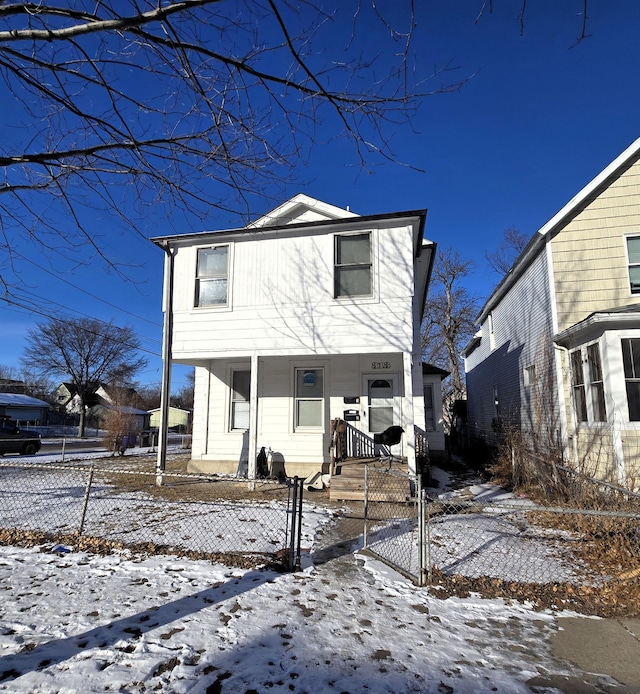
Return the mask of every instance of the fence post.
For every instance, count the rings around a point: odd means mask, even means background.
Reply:
[[[299,488],[298,509],[297,532],[297,543],[294,570],[299,571],[301,570],[301,549],[302,527],[303,500],[304,486],[304,480],[300,478],[299,482],[300,490]]]
[[[427,583],[428,559],[427,554],[427,522],[426,509],[427,505],[426,492],[422,485],[422,475],[417,475],[416,479],[417,487],[418,509],[418,537],[419,555],[418,582],[419,586],[425,586]]]
[[[61,462],[64,462],[65,460],[65,445],[66,439],[63,435],[62,444],[62,453]]]
[[[84,497],[79,528],[77,534],[80,537],[83,531],[86,514],[94,472],[94,467],[90,467],[89,476],[86,484]]]
[[[368,515],[369,493],[369,465],[365,463],[364,491],[363,520],[364,520],[363,537],[363,548],[366,549],[368,545]]]
[[[298,533],[297,526],[297,512],[298,490],[298,482],[299,478],[297,476],[293,478],[293,490],[291,502],[291,534],[289,556],[289,571],[295,571],[295,546]]]

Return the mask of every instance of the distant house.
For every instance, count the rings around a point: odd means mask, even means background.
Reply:
[[[0,393],[7,393],[26,394],[26,385],[23,381],[14,379],[0,378]]]
[[[41,425],[47,423],[47,415],[50,409],[50,405],[46,402],[23,394],[0,392],[0,416],[10,417],[22,424]]]
[[[332,460],[332,422],[344,420],[350,430],[373,443],[373,436],[396,424],[405,430],[394,451],[406,459],[409,469],[416,470],[416,432],[425,432],[425,391],[421,355],[420,329],[436,244],[423,238],[426,210],[363,216],[299,194],[245,228],[154,238],[153,242],[165,251],[165,309],[171,312],[172,360],[195,367],[195,392],[191,470],[232,473],[248,466],[250,476],[260,447],[271,449],[290,475],[304,476],[328,471]],[[436,432],[438,414],[435,408],[431,415]]]
[[[147,411],[135,406],[140,400],[134,388],[102,384],[98,384],[93,393],[85,401],[88,422],[92,420],[98,427],[110,411],[117,411],[129,418],[132,431],[140,431],[149,428],[150,415]],[[56,390],[56,399],[58,406],[63,408],[69,415],[79,415],[81,403],[76,384],[66,382],[60,384]]]
[[[183,433],[190,430],[192,413],[190,411],[171,406],[169,407],[168,424],[168,429],[177,430]],[[156,408],[148,411],[150,416],[150,429],[159,428],[160,422],[160,408]]]
[[[567,461],[607,480],[624,483],[640,473],[640,194],[640,139],[636,141],[587,185],[536,233],[487,301],[479,316],[480,330],[465,349],[467,380],[469,436],[495,445],[506,429],[517,429],[531,438],[537,432],[559,447]]]

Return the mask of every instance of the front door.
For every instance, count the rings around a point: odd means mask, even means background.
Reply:
[[[366,375],[365,380],[365,390],[367,394],[366,413],[366,431],[371,435],[385,431],[388,427],[401,424],[401,400],[398,385],[399,380],[397,374],[390,374]],[[401,455],[401,444],[392,447],[392,454]]]

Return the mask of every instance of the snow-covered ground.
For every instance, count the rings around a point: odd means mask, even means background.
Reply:
[[[90,555],[61,545],[35,548],[0,547],[0,691],[48,694],[67,692],[200,692],[207,693],[317,692],[463,694],[528,692],[557,692],[542,684],[550,675],[571,675],[569,666],[554,660],[548,638],[557,630],[556,616],[519,604],[476,597],[440,599],[426,589],[418,588],[379,562],[351,552],[361,546],[362,537],[346,544],[330,533],[327,513],[308,513],[304,526],[306,554],[301,572],[281,575],[270,570],[242,570],[211,563],[166,556],[142,556],[119,552],[108,556]],[[320,548],[315,538],[323,527],[326,531]]]
[[[347,556],[292,574],[231,569],[201,561],[187,561],[166,557],[95,556],[82,553],[0,547],[0,691],[40,693],[77,692],[309,692],[434,693],[531,692],[526,682],[549,672],[547,639],[555,627],[553,615],[498,601],[475,598],[438,600],[375,561]],[[568,672],[555,662],[554,672]]]

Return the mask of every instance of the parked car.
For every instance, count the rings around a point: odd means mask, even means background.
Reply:
[[[41,447],[41,439],[39,434],[32,432],[22,432],[15,423],[5,420],[0,423],[0,455],[11,453],[17,453],[23,455],[32,455],[38,452]]]

